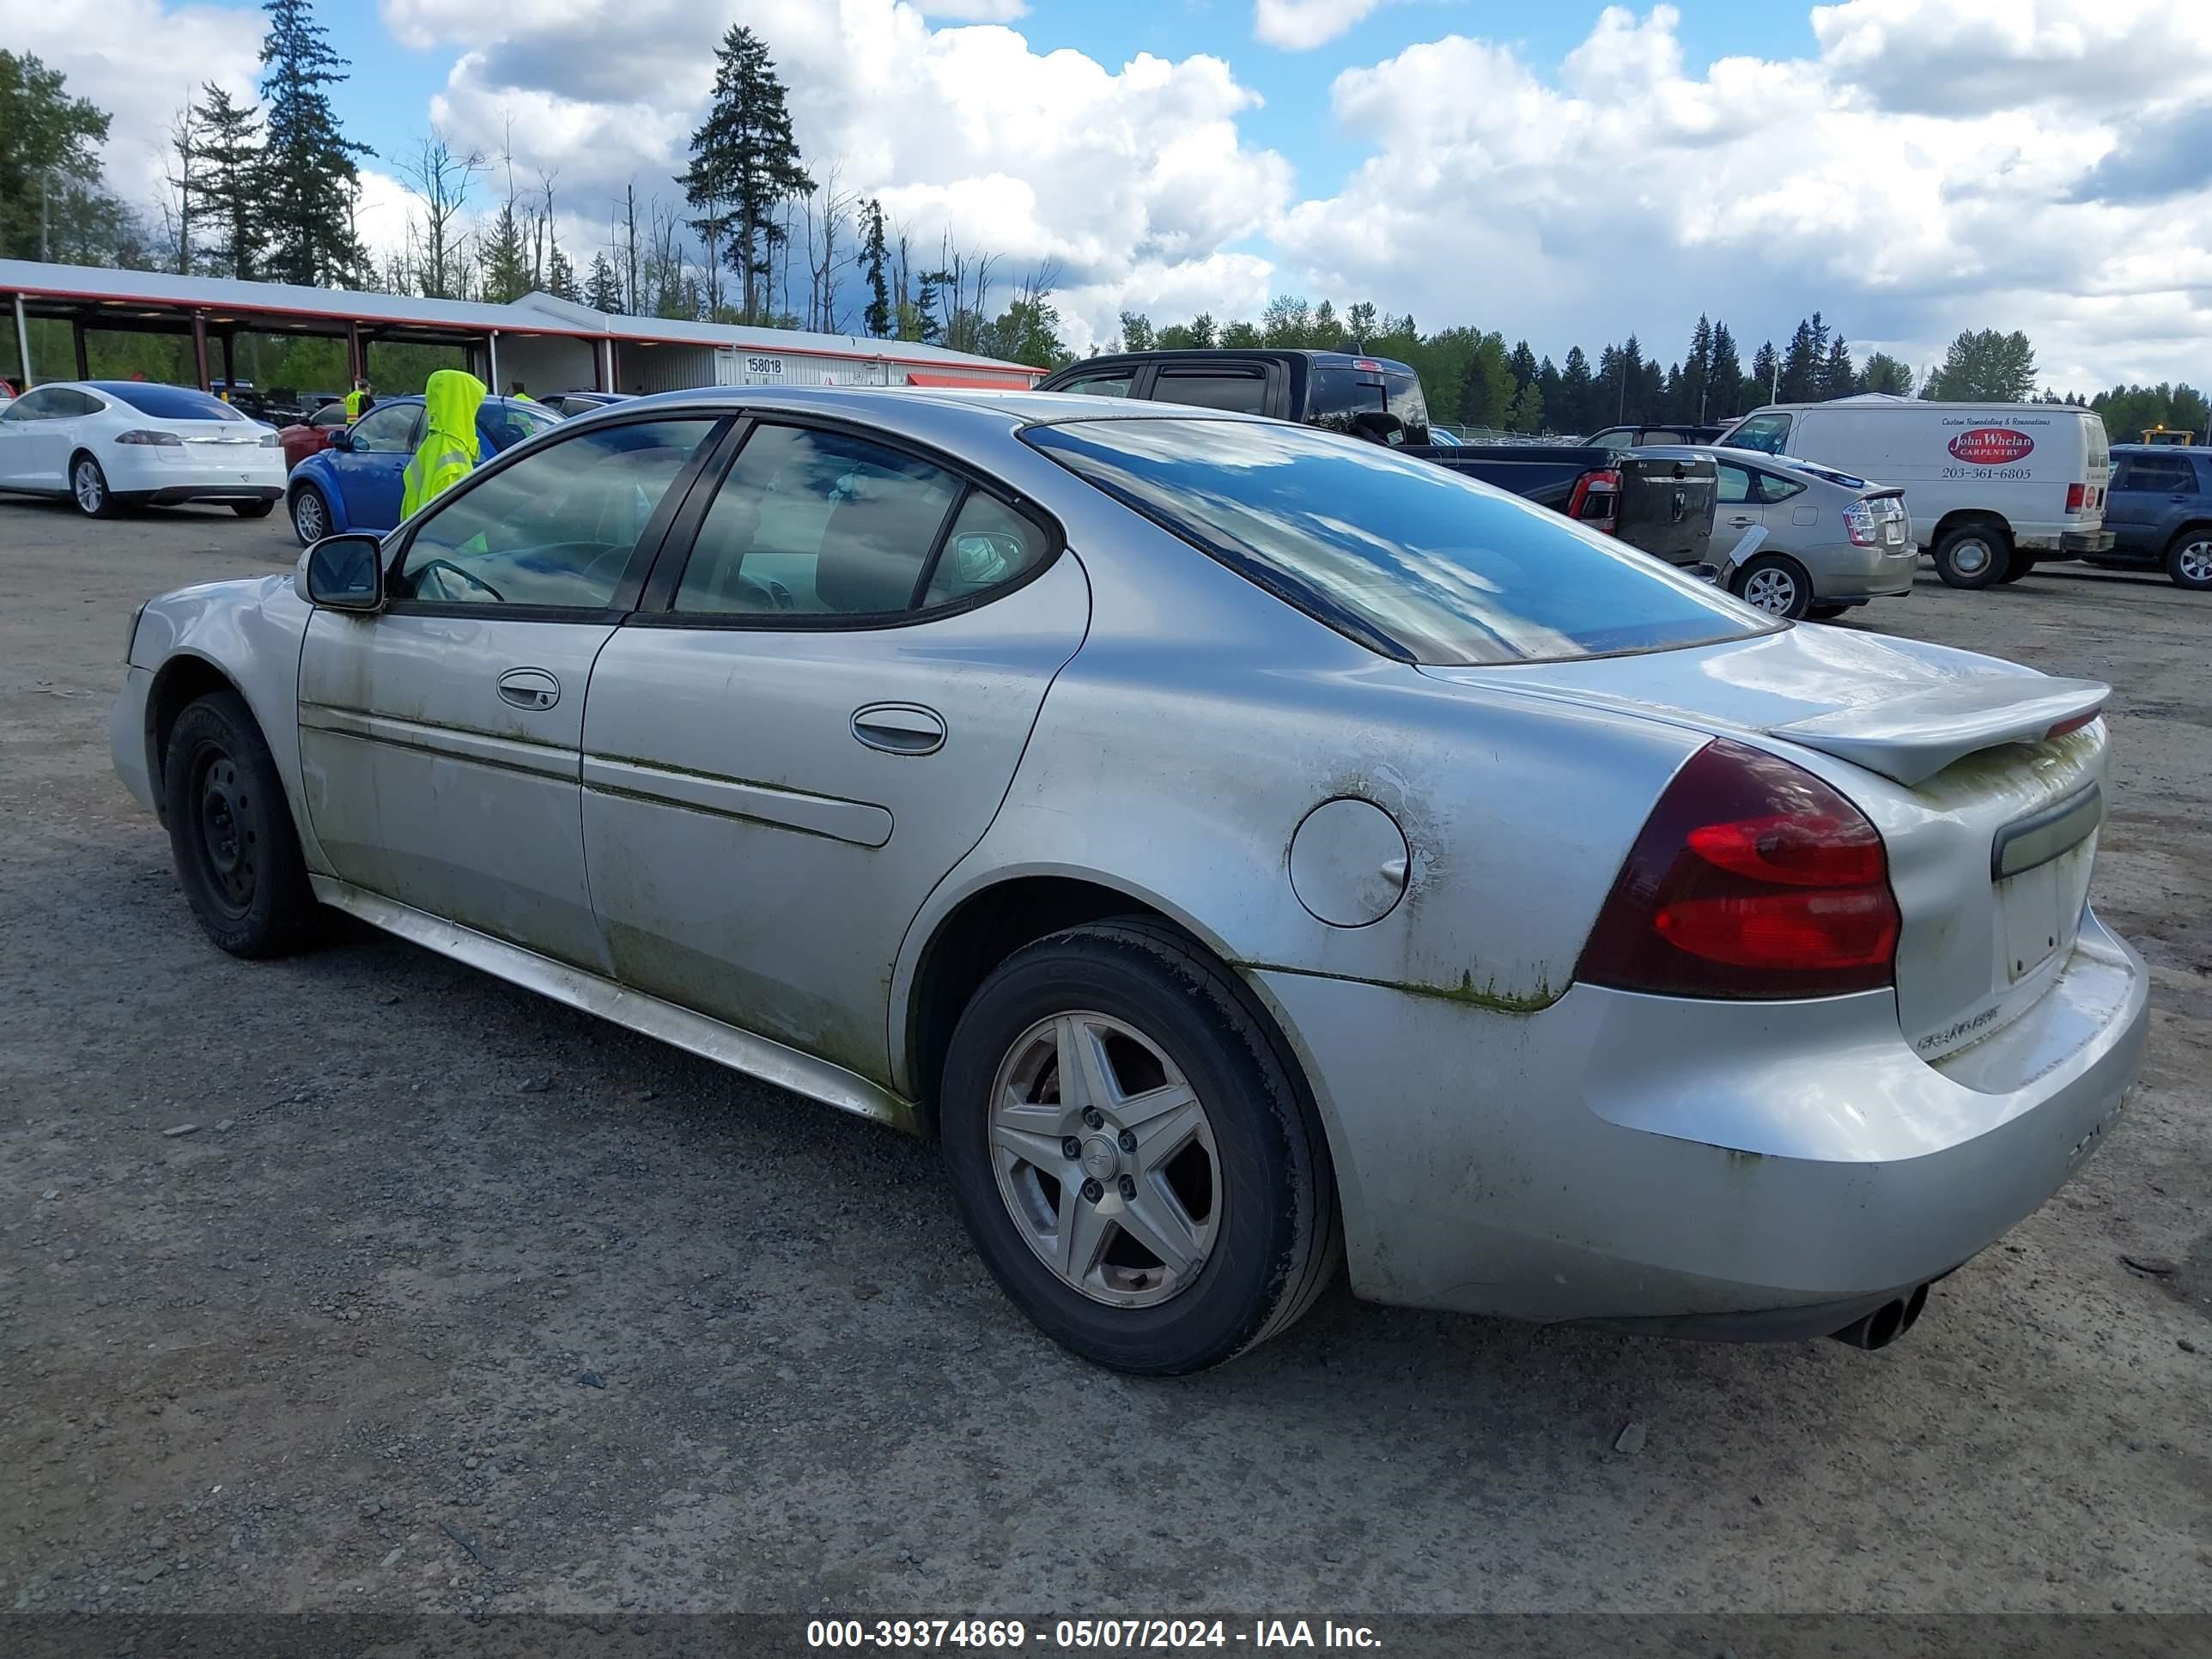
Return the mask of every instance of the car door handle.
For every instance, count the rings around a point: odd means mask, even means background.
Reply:
[[[856,738],[866,745],[888,753],[918,756],[933,753],[943,746],[948,732],[945,720],[934,712],[921,706],[898,703],[883,703],[866,706],[854,713],[851,727]]]
[[[526,710],[542,711],[553,708],[559,702],[560,686],[556,678],[549,672],[539,669],[525,667],[512,669],[501,676],[497,684],[498,695],[509,704]]]
[[[1733,527],[1741,528],[1749,526],[1759,521],[1752,518],[1741,516],[1730,519],[1728,522]]]

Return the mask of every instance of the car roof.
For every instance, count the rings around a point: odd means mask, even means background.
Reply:
[[[1202,407],[1075,393],[951,388],[890,387],[801,387],[731,386],[649,393],[573,418],[570,423],[632,418],[652,408],[773,408],[846,412],[864,417],[872,411],[891,415],[926,407],[978,416],[1009,417],[1020,425],[1060,423],[1080,420],[1208,420],[1281,424],[1265,416]]]
[[[1261,345],[1248,347],[1169,347],[1150,350],[1100,354],[1054,371],[1055,375],[1103,366],[1117,366],[1177,359],[1190,359],[1229,361],[1257,359],[1282,360],[1297,358],[1320,368],[1348,368],[1369,362],[1387,368],[1413,372],[1408,363],[1376,354],[1346,350]]]

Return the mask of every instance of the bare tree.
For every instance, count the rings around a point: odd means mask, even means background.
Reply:
[[[844,227],[858,198],[854,192],[839,189],[842,165],[833,161],[823,170],[823,184],[805,196],[806,245],[810,295],[807,326],[828,333],[842,332],[837,321],[837,277],[842,262],[837,252],[841,229]],[[817,238],[815,220],[815,202],[819,197],[822,220]]]
[[[164,173],[166,188],[159,201],[165,236],[173,252],[173,270],[179,274],[191,274],[194,254],[192,234],[196,187],[195,162],[198,149],[198,126],[194,106],[189,98],[173,116],[168,128],[167,148],[176,170]]]
[[[639,289],[640,264],[634,181],[625,185],[622,220],[627,283],[627,309],[634,315],[646,313]]]
[[[408,239],[416,250],[415,274],[422,294],[428,297],[459,298],[465,289],[468,262],[456,228],[477,174],[485,169],[485,160],[479,151],[457,155],[445,135],[435,128],[420,142],[416,155],[400,167],[410,191],[423,205],[419,237],[411,217]]]

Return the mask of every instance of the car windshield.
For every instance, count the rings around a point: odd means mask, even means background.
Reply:
[[[1425,664],[1466,665],[1550,660],[1686,647],[1753,636],[1774,626],[1645,556],[1431,462],[1285,423],[1164,417],[1081,421],[1029,428],[1025,439],[1052,459],[1310,615],[1384,654]]]
[[[157,419],[205,421],[209,420],[243,422],[248,417],[219,399],[199,390],[151,382],[99,382],[96,388],[105,396],[121,402],[139,412]]]

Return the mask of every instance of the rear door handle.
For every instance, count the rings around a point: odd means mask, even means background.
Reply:
[[[1728,521],[1731,527],[1740,528],[1747,527],[1759,521],[1748,517],[1735,517]]]
[[[852,717],[852,729],[856,738],[867,746],[892,754],[919,756],[932,754],[942,747],[948,733],[945,720],[933,710],[916,705],[899,703],[878,703],[860,708]]]

